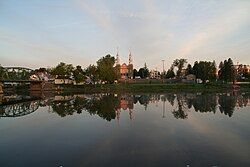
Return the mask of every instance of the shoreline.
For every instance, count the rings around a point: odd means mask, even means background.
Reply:
[[[182,91],[187,92],[212,92],[221,92],[244,91],[250,91],[250,84],[242,84],[238,87],[234,88],[232,84],[221,84],[217,83],[205,84],[185,84],[181,83],[173,84],[147,84],[149,83],[141,84],[133,84],[129,83],[131,84],[114,84],[92,85],[56,85],[52,90],[40,91],[30,91],[28,87],[20,87],[13,90],[9,90],[5,92],[4,93],[4,94],[8,94],[19,93],[26,94],[32,92],[40,92],[63,93],[98,93],[156,93],[177,92],[177,93]]]
[[[246,84],[242,85],[241,84],[239,88],[233,88],[231,84],[107,84],[103,85],[68,85],[60,86],[61,88],[60,92],[67,93],[100,93],[104,92],[109,93],[123,93],[121,92],[127,93],[125,92],[132,93],[151,93],[172,92],[178,92],[182,91],[189,92],[212,92],[233,91],[250,91],[250,84]]]

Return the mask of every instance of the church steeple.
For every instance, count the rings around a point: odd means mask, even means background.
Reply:
[[[132,64],[132,55],[130,50],[129,53],[130,51],[129,56],[129,65]]]
[[[116,62],[116,66],[119,65],[120,65],[119,52],[119,48],[117,47]]]

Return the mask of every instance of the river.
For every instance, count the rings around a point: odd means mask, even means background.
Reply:
[[[180,93],[146,94],[84,94],[43,96],[42,98],[29,98],[23,102],[14,102],[0,105],[0,166],[37,166],[55,167],[82,166],[166,166],[250,166],[250,92],[197,93],[180,92]]]

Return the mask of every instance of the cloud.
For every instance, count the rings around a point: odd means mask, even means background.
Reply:
[[[186,57],[191,56],[192,53],[200,48],[199,47],[212,45],[214,41],[217,41],[222,40],[228,36],[232,35],[233,33],[239,29],[248,22],[249,18],[248,12],[248,8],[247,6],[243,6],[241,5],[229,11],[227,11],[222,15],[212,20],[208,20],[208,24],[205,24],[201,26],[201,30],[196,33],[193,38],[192,38],[183,45],[180,49],[176,56],[181,57]]]
[[[53,66],[60,62],[61,61],[69,63],[77,63],[77,64],[81,61],[86,63],[88,59],[82,57],[83,52],[81,50],[64,45],[57,44],[51,43],[48,41],[45,43],[36,41],[29,39],[25,39],[20,37],[16,35],[16,36],[10,34],[4,33],[0,33],[0,42],[6,44],[11,48],[15,48],[15,49],[17,53],[13,55],[8,55],[8,53],[12,53],[14,51],[5,51],[1,54],[2,56],[3,62],[0,64],[9,65],[10,66],[10,62],[15,63],[11,65],[17,65],[28,64],[28,66],[33,68],[37,68],[41,66]]]
[[[79,4],[78,8],[79,7],[85,11],[90,17],[94,19],[97,24],[101,27],[107,30],[113,30],[113,25],[111,20],[108,14],[110,13],[108,9],[104,6],[106,5],[99,4],[101,9],[102,10],[98,10],[97,6],[91,5],[86,1],[82,0],[77,0],[77,4]]]

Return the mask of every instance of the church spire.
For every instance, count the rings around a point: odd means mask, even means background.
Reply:
[[[119,48],[117,47],[116,62],[116,65],[120,65],[119,52]]]
[[[131,50],[128,52],[130,52],[129,55],[129,64],[132,64],[132,57]]]

